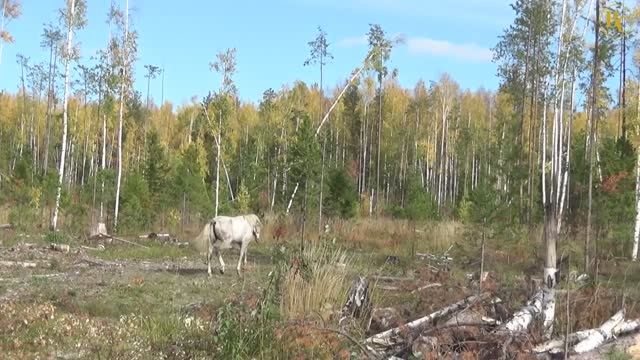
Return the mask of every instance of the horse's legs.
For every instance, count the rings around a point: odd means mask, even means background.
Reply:
[[[220,266],[220,273],[223,274],[224,274],[225,268],[225,264],[222,258],[221,254],[220,249],[216,249],[216,253],[217,253]]]
[[[211,277],[212,275],[211,264],[211,260],[213,252],[213,247],[209,242],[208,251],[207,261],[208,269],[208,276]]]
[[[240,256],[238,261],[237,270],[238,275],[239,275],[240,277],[243,260],[243,258],[246,265],[246,258],[247,246],[243,243],[240,250]]]

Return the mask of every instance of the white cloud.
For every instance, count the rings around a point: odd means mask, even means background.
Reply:
[[[493,55],[491,50],[475,44],[457,44],[446,41],[430,39],[431,38],[408,38],[406,43],[411,53],[418,54],[426,54],[446,57],[475,62],[486,62],[491,61]]]

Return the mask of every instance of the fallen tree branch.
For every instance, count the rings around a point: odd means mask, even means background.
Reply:
[[[377,353],[377,351],[387,351],[405,342],[401,335],[404,332],[420,332],[429,324],[433,321],[450,315],[467,307],[478,301],[483,301],[489,298],[489,293],[478,295],[473,295],[428,315],[408,323],[402,326],[394,328],[372,336],[366,339],[365,342],[371,350]]]
[[[116,240],[133,245],[135,245],[146,249],[150,249],[147,246],[139,244],[135,242],[120,238],[116,237],[112,235],[108,235],[106,236],[110,238]]]
[[[0,224],[0,229],[12,229],[13,227],[13,225],[11,224]]]
[[[423,290],[436,287],[440,287],[443,285],[439,283],[432,283],[420,287],[416,289],[411,292],[413,294],[417,292],[423,291]]]
[[[103,245],[99,244],[98,247],[91,247],[82,245],[81,248],[88,250],[97,251],[103,251],[105,249]]]

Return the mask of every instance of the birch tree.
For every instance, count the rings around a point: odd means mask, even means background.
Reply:
[[[231,48],[217,54],[216,57],[216,61],[209,64],[211,70],[220,73],[222,77],[220,89],[220,94],[225,105],[230,99],[234,97],[237,91],[236,87],[233,81],[233,75],[236,71],[236,48]],[[219,193],[220,167],[222,147],[222,139],[221,135],[222,129],[222,111],[220,110],[218,114],[218,123],[216,137],[216,166],[215,189],[215,216],[218,216],[219,202]]]
[[[137,49],[137,34],[129,30],[129,1],[127,0],[124,13],[114,6],[111,9],[110,14],[111,20],[117,27],[120,33],[118,37],[112,38],[110,44],[110,54],[112,58],[112,63],[118,71],[116,76],[119,87],[118,123],[117,140],[118,151],[117,152],[118,164],[116,180],[116,188],[114,212],[114,229],[117,230],[120,201],[120,193],[122,180],[123,162],[123,128],[125,107],[125,103],[129,97],[129,91],[133,82],[132,73],[132,69]]]
[[[53,103],[55,96],[55,83],[58,54],[58,46],[63,37],[62,33],[58,28],[51,24],[50,24],[45,27],[42,36],[41,47],[48,48],[49,52],[48,72],[47,81],[47,97],[46,120],[46,130],[43,161],[43,173],[46,174],[48,170],[51,128],[51,119]]]
[[[84,0],[67,0],[66,8],[61,9],[61,18],[67,30],[66,41],[66,46],[62,56],[65,62],[64,79],[63,114],[61,152],[59,168],[59,178],[56,196],[54,211],[51,223],[52,230],[56,231],[59,211],[62,187],[64,176],[68,129],[68,107],[70,92],[70,64],[78,55],[73,43],[73,37],[76,31],[83,28],[86,23],[85,17],[86,11],[86,4]]]
[[[374,208],[377,209],[378,205],[380,188],[381,147],[383,114],[382,115],[383,91],[382,87],[384,79],[388,73],[388,69],[386,64],[390,57],[392,46],[392,42],[386,38],[386,34],[380,25],[376,24],[370,24],[370,29],[368,33],[368,41],[370,49],[370,66],[377,75],[378,85],[378,89],[377,93],[378,99],[377,148],[376,167],[376,184]]]

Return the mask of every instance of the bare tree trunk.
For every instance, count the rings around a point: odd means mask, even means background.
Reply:
[[[595,144],[595,135],[597,123],[597,94],[599,51],[600,1],[596,1],[595,32],[594,59],[592,82],[592,96],[590,126],[589,140],[590,145],[588,154],[589,168],[588,195],[588,205],[587,224],[585,244],[585,248],[584,271],[587,272],[590,260],[589,257],[589,247],[591,238],[593,185],[593,170],[594,164],[593,153],[596,147]]]
[[[216,154],[216,170],[215,191],[215,216],[218,216],[219,204],[219,181],[220,169],[221,147],[221,135],[222,119],[221,112],[219,112],[218,121],[218,130],[216,135],[218,140],[217,139],[216,146],[217,151]]]
[[[631,257],[633,261],[637,261],[638,255],[638,250],[640,238],[640,152],[637,148],[636,177],[636,216],[634,232],[633,244],[633,248],[632,252]],[[637,123],[640,123],[640,80],[638,83],[638,91],[637,98],[638,96],[637,107]],[[636,127],[636,137],[639,132],[637,124]]]
[[[103,175],[106,168],[106,135],[107,137],[106,128],[106,115],[103,115],[102,143],[101,170],[103,171]],[[101,188],[100,211],[100,218],[99,216],[100,223],[104,223],[104,211],[103,213],[104,205],[104,177],[101,180]]]
[[[115,203],[114,218],[114,231],[117,230],[119,207],[120,190],[122,177],[122,140],[124,108],[124,103],[127,89],[126,84],[127,68],[128,56],[126,47],[128,38],[128,23],[129,19],[128,15],[129,13],[128,0],[126,1],[125,18],[125,35],[123,44],[124,50],[123,54],[124,60],[123,72],[121,81],[120,96],[119,118],[118,125],[118,164]]]
[[[378,211],[379,196],[380,190],[380,173],[381,141],[382,119],[382,83],[381,78],[379,82],[378,105],[378,111],[379,111],[377,131],[378,133],[377,153],[376,180],[376,187],[375,202],[374,206],[376,211]]]
[[[53,231],[57,231],[57,223],[60,204],[61,193],[64,176],[65,159],[67,142],[68,120],[68,105],[70,78],[70,66],[73,35],[73,19],[75,15],[75,0],[69,0],[71,22],[70,20],[67,31],[67,39],[65,59],[64,101],[63,106],[63,126],[62,145],[59,171],[59,175],[54,212],[51,224],[51,228]]]
[[[319,219],[318,223],[319,233],[320,235],[322,233],[322,229],[323,207],[323,189],[324,181],[325,161],[326,139],[326,135],[323,140],[322,156],[321,175],[320,187],[319,204]]]

